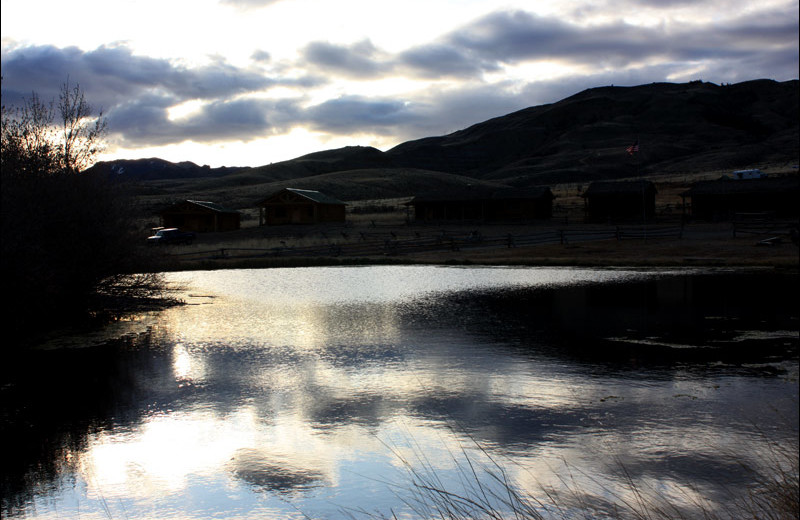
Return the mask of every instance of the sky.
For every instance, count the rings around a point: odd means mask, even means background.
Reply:
[[[108,132],[103,160],[157,157],[217,166],[260,166],[327,149],[358,145],[386,150],[405,141],[450,133],[527,107],[555,102],[591,87],[701,80],[718,84],[765,78],[784,81],[798,78],[798,0],[145,0],[4,0],[1,4],[3,105],[18,105],[35,92],[44,100],[56,99],[61,84],[80,85],[89,103],[107,119]]]

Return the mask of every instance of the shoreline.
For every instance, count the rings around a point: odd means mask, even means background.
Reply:
[[[800,266],[800,248],[788,240],[772,245],[759,245],[763,239],[759,237],[735,238],[703,235],[689,236],[682,238],[619,240],[599,240],[568,244],[545,244],[516,247],[463,247],[458,250],[443,249],[431,251],[378,255],[309,255],[305,256],[286,254],[193,258],[170,257],[162,266],[164,271],[323,266],[334,265],[380,265],[393,264],[502,266],[500,265],[560,267],[704,267],[771,268],[797,270]]]

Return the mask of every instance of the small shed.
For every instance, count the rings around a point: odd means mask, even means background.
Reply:
[[[168,207],[160,212],[161,223],[163,227],[176,227],[184,230],[198,232],[214,232],[235,230],[240,228],[241,215],[238,211],[226,208],[209,201],[186,200]]]
[[[743,179],[722,178],[718,180],[696,182],[686,191],[681,194],[685,208],[688,200],[692,218],[707,220],[723,220],[732,219],[736,213],[770,213],[782,217],[797,217],[799,212],[798,196],[800,189],[800,177],[796,175],[791,176]]]
[[[609,181],[593,182],[582,195],[585,202],[586,220],[590,222],[598,222],[651,219],[655,216],[655,196],[657,191],[652,181],[639,180],[637,181]]]
[[[346,203],[318,191],[290,188],[285,188],[271,195],[259,203],[259,225],[301,224],[312,224],[328,222],[345,222]]]
[[[552,216],[552,202],[554,197],[549,187],[517,188],[494,188],[467,186],[459,189],[451,189],[446,191],[425,193],[414,197],[407,205],[414,207],[415,219],[419,221],[454,220],[470,220],[493,221],[547,219]]]

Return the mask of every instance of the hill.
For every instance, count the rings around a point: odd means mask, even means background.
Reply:
[[[719,86],[710,83],[654,84],[635,87],[603,87],[590,89],[553,104],[533,107],[484,122],[443,137],[435,137],[404,143],[387,152],[399,164],[501,181],[516,186],[616,178],[634,175],[745,167],[766,162],[798,161],[798,80],[780,83],[768,80],[759,80],[739,84]],[[635,160],[626,160],[624,149],[638,139],[641,151]]]
[[[756,80],[737,84],[719,85],[697,81],[683,84],[657,83],[632,87],[607,86],[590,89],[553,104],[531,107],[446,135],[405,142],[385,152],[369,147],[349,147],[312,153],[295,159],[253,168],[207,168],[188,163],[173,164],[154,159],[101,163],[95,167],[140,181],[143,191],[155,198],[207,198],[235,208],[246,208],[276,189],[288,186],[323,190],[343,200],[352,200],[410,196],[428,189],[482,183],[520,187],[584,182],[644,175],[676,174],[777,165],[794,165],[798,162],[800,138],[798,123],[798,81]],[[624,149],[638,139],[641,152],[630,158]]]
[[[112,176],[119,176],[129,180],[146,181],[150,180],[199,178],[214,177],[220,177],[248,168],[238,167],[227,167],[211,168],[207,165],[201,166],[189,161],[174,163],[158,158],[146,158],[146,159],[102,161],[94,165],[90,170]]]

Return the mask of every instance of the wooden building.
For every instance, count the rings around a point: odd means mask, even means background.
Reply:
[[[736,213],[768,213],[781,217],[797,217],[799,213],[799,196],[800,178],[797,174],[790,176],[745,179],[723,178],[718,180],[697,182],[681,195],[684,201],[684,208],[688,207],[692,218],[707,220],[725,220],[732,219]]]
[[[290,188],[286,188],[271,195],[259,203],[259,225],[301,224],[312,224],[328,222],[345,222],[345,203],[335,198],[316,191]]]
[[[162,227],[176,227],[187,231],[204,232],[212,232],[236,230],[240,228],[241,215],[238,211],[225,208],[215,203],[206,201],[187,200],[173,205],[160,212],[161,223]]]
[[[655,216],[655,202],[656,188],[652,182],[644,180],[638,181],[609,181],[593,182],[582,195],[585,202],[586,221],[591,222],[599,222],[632,221],[645,219],[650,220]]]
[[[463,220],[496,221],[547,219],[552,216],[552,202],[554,197],[549,187],[519,188],[503,188],[497,189],[482,187],[469,186],[461,189],[453,189],[446,191],[422,194],[415,197],[406,204],[414,208],[414,213],[416,221]]]

